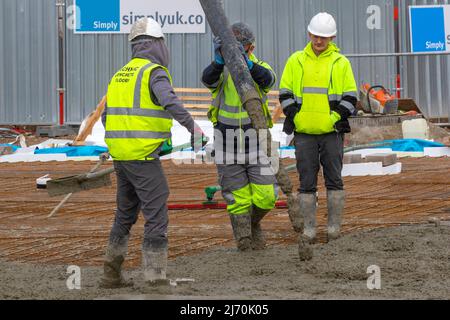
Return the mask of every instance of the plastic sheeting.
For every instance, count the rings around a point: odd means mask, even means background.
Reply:
[[[68,147],[56,148],[36,149],[34,154],[66,154],[67,157],[71,157],[94,156],[98,156],[103,153],[108,152],[108,149],[104,147],[94,146],[81,146],[77,147]]]
[[[424,152],[425,147],[426,148],[445,147],[443,144],[425,140],[415,139],[406,139],[402,140],[387,140],[383,142],[392,143],[391,147],[392,151],[401,152]]]
[[[13,152],[15,152],[19,149],[21,148],[19,147],[14,145],[8,144],[0,144],[0,147],[7,147],[7,146],[11,147]]]

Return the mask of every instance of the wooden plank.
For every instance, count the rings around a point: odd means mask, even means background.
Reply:
[[[194,117],[199,117],[206,118],[206,114],[209,107],[212,99],[210,90],[205,88],[175,88],[175,91],[182,102],[184,102],[184,106],[190,113]],[[279,97],[279,91],[269,91],[268,95],[269,111],[274,114],[273,118],[275,122],[279,122],[284,118],[284,114],[282,112],[278,97]]]
[[[283,112],[281,106],[281,105],[278,106],[273,109],[273,114],[272,119],[273,123],[277,123],[280,120],[281,116],[282,114],[283,116]]]
[[[208,110],[209,108],[209,104],[184,104],[184,107],[187,109],[203,109]]]
[[[202,117],[206,119],[207,117],[207,113],[205,112],[188,112],[190,113],[192,117]]]
[[[210,90],[201,88],[174,88],[175,92],[178,93],[193,93],[206,94],[210,94]]]
[[[209,109],[210,105],[211,104],[185,104],[187,103],[183,104],[186,109]],[[277,107],[276,105],[269,105],[269,111],[272,111],[278,108]]]
[[[207,94],[211,94],[209,89],[203,88],[174,88],[175,92],[178,93],[188,93]],[[272,90],[266,95],[271,96],[278,98],[279,94],[279,91],[276,90]]]
[[[212,99],[211,96],[207,97],[203,96],[179,96],[179,99],[183,101],[203,101],[208,102],[210,103]]]
[[[85,128],[83,130],[76,138],[73,143],[74,146],[80,146],[84,145],[86,139],[92,132],[94,126],[96,122],[100,119],[101,115],[102,114],[106,104],[106,94],[101,100],[94,111],[90,114],[86,122]]]

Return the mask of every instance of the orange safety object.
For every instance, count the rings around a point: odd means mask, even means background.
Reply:
[[[380,102],[383,107],[385,106],[388,101],[391,101],[396,99],[396,97],[392,95],[386,90],[382,88],[373,88],[369,93],[373,98]],[[371,87],[371,85],[367,83],[366,82],[363,86],[366,91],[367,92]]]

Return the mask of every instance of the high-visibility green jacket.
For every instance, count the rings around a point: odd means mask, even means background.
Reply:
[[[150,76],[153,70],[160,68],[164,69],[171,78],[167,69],[146,59],[134,58],[112,77],[108,89],[107,96],[106,125],[105,140],[112,158],[117,161],[148,160],[153,160],[164,142],[171,138],[172,116],[161,106],[157,105],[152,101],[149,86]]]
[[[225,69],[220,78],[218,87],[212,90],[212,95],[213,101],[208,112],[208,119],[215,125],[219,122],[231,126],[240,127],[251,124],[251,120],[246,110],[243,108],[241,100],[236,89],[233,81],[226,68]],[[268,107],[269,102],[266,94],[270,91],[271,87],[265,88],[260,88],[255,82],[255,86],[263,102],[262,108],[267,120],[267,124],[269,128],[273,127],[271,116]],[[259,60],[253,54],[248,58],[255,63],[269,70],[273,71],[269,64],[263,61]]]
[[[330,43],[328,49],[318,56],[314,53],[310,42],[304,50],[294,53],[288,60],[280,82],[280,94],[283,109],[294,104],[301,107],[294,119],[295,132],[315,135],[326,134],[335,131],[334,126],[337,121],[341,120],[341,116],[332,109],[337,106],[346,108],[350,114],[354,114],[357,97],[357,88],[350,61],[340,53],[338,48],[334,43]]]

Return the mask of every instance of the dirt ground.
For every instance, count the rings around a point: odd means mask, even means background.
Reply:
[[[88,217],[83,205],[92,206],[92,200],[84,199],[67,206],[61,213],[52,230],[70,238],[43,238],[33,223],[40,222],[53,206],[46,198],[29,203],[23,216],[15,216],[9,207],[18,207],[23,200],[5,196],[4,211],[3,237],[0,241],[10,241],[0,253],[0,299],[101,299],[105,298],[128,299],[371,299],[450,299],[450,222],[444,222],[438,227],[433,224],[395,227],[365,231],[346,230],[345,236],[333,243],[315,245],[314,260],[307,262],[299,262],[296,245],[273,243],[281,235],[286,238],[286,233],[278,230],[280,225],[287,225],[275,216],[265,221],[271,245],[264,251],[240,253],[228,246],[216,244],[205,251],[179,256],[177,252],[186,252],[186,229],[202,234],[203,223],[194,229],[183,217],[174,216],[172,227],[172,253],[176,258],[169,260],[168,277],[172,279],[181,278],[195,279],[195,282],[182,284],[175,287],[149,288],[142,281],[141,270],[136,269],[139,244],[135,242],[126,265],[125,276],[135,281],[132,288],[113,290],[100,290],[97,284],[102,272],[99,261],[91,257],[104,254],[103,248],[91,246],[98,240],[87,241],[86,237],[76,237],[101,230],[101,244],[107,243],[105,223],[109,226],[110,221],[96,216]],[[428,215],[447,217],[449,191],[437,177],[448,172],[448,165],[440,159],[424,159],[431,163],[423,167],[419,160],[404,163],[404,177],[417,180],[413,185],[389,182],[383,189],[387,194],[375,195],[369,178],[353,178],[348,181],[350,195],[347,222],[353,226],[357,223],[409,222],[408,214],[417,221],[426,221]],[[84,246],[85,250],[77,253],[81,265],[81,290],[68,290],[66,283],[70,275],[62,257],[68,252],[62,248],[61,239],[67,242],[64,248]],[[398,126],[371,128],[369,133],[357,129],[349,138],[349,146],[377,140],[398,138],[400,132]],[[170,185],[183,185],[186,189],[177,192],[178,201],[192,200],[192,172],[187,176],[181,175]],[[19,185],[25,198],[31,193],[35,197],[40,196],[34,189],[34,179],[42,175],[33,172],[24,175]],[[367,289],[368,267],[378,265],[381,273],[381,290]],[[228,222],[213,229],[214,234],[225,239],[230,233]],[[107,204],[94,202],[98,214],[110,211],[112,200],[105,196]],[[72,226],[64,216],[70,217],[70,222],[78,224],[81,220],[83,229],[73,234],[63,228]],[[434,128],[432,135],[438,141],[449,136],[447,131]],[[26,235],[26,245],[13,237],[7,237],[11,232]],[[14,261],[31,256],[32,264],[7,261],[4,256]],[[61,259],[58,266],[40,260],[51,259]],[[211,237],[199,236],[200,241],[212,242]],[[4,173],[11,171],[10,176],[14,177],[14,170],[4,167]],[[399,199],[402,188],[407,188],[408,192]],[[37,138],[32,143],[37,143],[47,139]],[[210,185],[209,179],[200,185]],[[93,224],[86,227],[85,221],[89,221]],[[70,261],[75,258],[70,250]],[[176,240],[181,234],[185,238]],[[201,196],[201,190],[194,191]],[[374,132],[380,134],[374,138]]]
[[[125,277],[133,280],[134,286],[126,289],[104,290],[98,288],[97,282],[102,273],[101,267],[81,267],[81,290],[68,290],[66,283],[70,275],[67,271],[68,266],[49,266],[29,265],[0,261],[0,299],[94,299],[103,298],[126,299],[206,299],[214,298],[225,299],[429,299],[450,299],[450,223],[442,222],[439,227],[433,224],[414,226],[394,227],[349,234],[334,242],[315,246],[313,261],[302,262],[298,259],[296,246],[272,246],[263,251],[255,251],[248,253],[239,253],[234,249],[220,248],[194,256],[182,257],[169,261],[168,277],[172,279],[181,278],[195,279],[195,282],[181,284],[177,286],[157,288],[147,287],[141,280],[141,271],[137,269],[125,269]],[[368,268],[375,265],[380,268],[381,290],[369,290],[367,286],[368,279],[373,275],[367,273]]]

